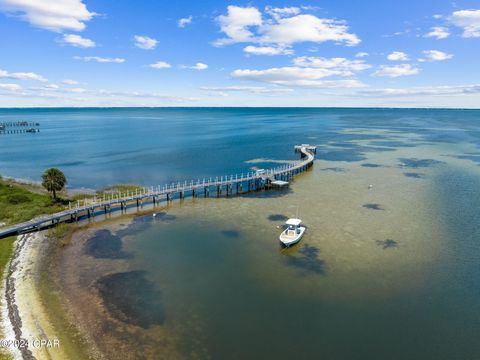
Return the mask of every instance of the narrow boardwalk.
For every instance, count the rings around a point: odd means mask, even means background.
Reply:
[[[34,133],[41,132],[39,128],[40,124],[38,123],[23,121],[18,121],[16,122],[0,122],[0,134],[7,134],[30,133]]]
[[[313,165],[316,147],[306,144],[295,146],[295,150],[301,154],[301,160],[287,165],[267,170],[200,180],[147,188],[122,194],[114,194],[101,198],[88,199],[74,203],[70,203],[69,209],[61,212],[36,218],[29,221],[0,229],[0,238],[37,230],[63,222],[70,222],[77,221],[85,217],[89,218],[101,213],[105,214],[117,210],[124,211],[130,206],[140,206],[145,202],[151,202],[154,206],[162,200],[171,201],[176,198],[183,199],[188,196],[195,197],[202,195],[208,198],[212,192],[217,197],[223,196],[231,196],[261,189],[272,188],[277,180],[287,181],[297,174],[306,170]]]

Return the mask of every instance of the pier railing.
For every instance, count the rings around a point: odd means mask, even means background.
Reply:
[[[0,122],[0,134],[6,134],[29,133],[34,133],[41,132],[39,128],[40,124],[39,123],[23,121],[18,121],[16,122]]]
[[[101,205],[117,200],[126,199],[132,200],[142,196],[157,196],[164,195],[168,193],[175,193],[192,191],[200,188],[221,186],[222,187],[233,184],[246,182],[259,179],[271,179],[277,176],[294,170],[303,164],[302,160],[293,163],[272,169],[244,173],[232,175],[219,176],[180,182],[174,182],[167,184],[157,186],[145,187],[140,187],[134,190],[129,190],[122,192],[113,192],[104,194],[100,197],[95,196],[74,202],[70,202],[69,208],[80,208],[84,206]]]
[[[123,211],[136,202],[137,207],[142,206],[145,200],[150,200],[154,206],[161,200],[172,201],[176,195],[180,200],[188,196],[195,197],[203,192],[204,197],[209,197],[211,191],[218,197],[223,195],[228,196],[268,188],[276,180],[289,180],[297,174],[306,170],[313,164],[316,147],[306,144],[295,146],[296,151],[300,152],[302,159],[298,161],[271,169],[261,170],[238,174],[221,176],[167,184],[161,186],[137,188],[137,190],[105,194],[100,197],[87,198],[69,203],[68,209],[58,213],[38,217],[30,221],[4,228],[0,228],[0,238],[14,234],[40,229],[60,222],[77,221],[81,218],[95,216],[95,214],[112,212],[113,208]]]

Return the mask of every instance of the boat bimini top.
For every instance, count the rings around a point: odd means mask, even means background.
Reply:
[[[294,218],[290,219],[289,218],[286,222],[287,225],[298,226],[302,223],[302,220]]]

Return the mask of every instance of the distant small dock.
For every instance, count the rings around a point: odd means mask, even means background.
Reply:
[[[296,145],[294,150],[300,153],[301,159],[293,163],[272,169],[251,172],[247,173],[181,182],[120,193],[113,193],[100,198],[87,199],[69,204],[69,209],[57,213],[36,218],[29,221],[0,229],[0,238],[43,229],[62,222],[73,222],[94,217],[102,214],[106,215],[114,211],[124,212],[133,207],[140,208],[145,204],[153,204],[153,208],[163,202],[169,203],[175,199],[183,200],[187,197],[228,197],[261,190],[266,190],[287,185],[294,176],[309,169],[313,165],[316,147],[308,144]]]
[[[40,132],[40,124],[35,122],[18,121],[16,122],[0,122],[0,134],[9,134],[30,133],[35,133]]]

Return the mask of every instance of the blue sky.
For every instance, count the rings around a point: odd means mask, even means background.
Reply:
[[[407,0],[363,1],[332,0],[320,1],[183,1],[43,0],[0,0],[0,107],[52,106],[381,106],[404,107],[480,107],[480,1]]]

